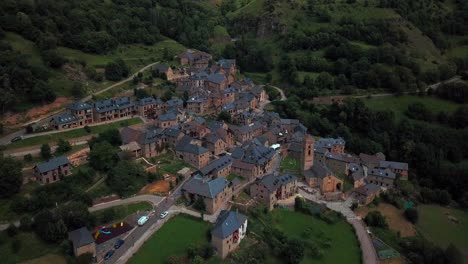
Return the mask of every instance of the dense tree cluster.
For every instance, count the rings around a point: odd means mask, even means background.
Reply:
[[[27,60],[26,56],[14,51],[12,47],[6,42],[0,41],[0,90],[3,90],[0,94],[0,111],[3,113],[8,110],[14,109],[21,102],[27,101],[31,103],[42,103],[54,101],[56,97],[54,92],[47,83],[49,73],[44,69],[40,67],[31,65]]]
[[[0,155],[0,198],[8,198],[17,193],[20,189],[23,183],[22,168],[22,163],[11,157],[5,157]]]

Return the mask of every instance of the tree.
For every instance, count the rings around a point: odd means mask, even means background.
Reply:
[[[29,153],[25,155],[24,154],[23,160],[27,162],[28,162],[32,161],[33,158],[31,154]]]
[[[71,144],[69,142],[62,139],[59,139],[57,146],[56,152],[60,154],[63,154],[71,150],[72,148]]]
[[[102,171],[106,171],[110,169],[114,166],[118,159],[117,153],[117,149],[107,142],[105,141],[94,144],[89,154],[90,164],[94,169]]]
[[[226,122],[226,123],[230,123],[232,122],[231,117],[231,115],[226,111],[221,111],[218,116],[218,120],[222,120]]]
[[[23,182],[22,169],[22,163],[13,158],[8,156],[4,157],[5,156],[0,156],[0,198],[8,198],[19,192],[21,186]]]
[[[92,218],[87,205],[81,202],[71,202],[66,204],[59,207],[58,209],[58,213],[63,220],[68,230],[73,230],[84,226],[88,226],[92,224]]]
[[[286,263],[292,264],[296,264],[300,263],[304,256],[304,244],[299,241],[295,239],[291,239],[293,240],[288,240],[283,247],[282,251],[282,255],[283,255],[286,261]]]
[[[202,197],[198,197],[195,201],[193,205],[193,208],[200,211],[204,212],[206,209],[206,207],[204,201]]]
[[[450,244],[445,251],[446,261],[447,264],[460,264],[464,263],[463,258],[463,254],[459,251],[457,247],[453,246],[455,245],[451,243]]]
[[[56,96],[54,92],[48,84],[44,81],[41,80],[36,82],[29,96],[31,99],[31,101],[38,103],[51,102],[55,100]]]
[[[116,61],[110,62],[106,65],[105,70],[105,75],[106,79],[113,81],[117,81],[122,79],[124,77],[128,77],[129,73],[129,69],[128,67],[122,59],[117,59]]]
[[[414,224],[416,224],[418,220],[418,211],[416,209],[412,208],[407,208],[404,212],[404,214],[407,220]]]
[[[367,225],[377,227],[383,228],[387,228],[388,226],[386,219],[379,211],[370,211],[364,219]]]
[[[80,98],[84,96],[85,94],[85,89],[82,83],[76,82],[75,82],[72,87],[71,94],[76,98]]]
[[[147,175],[141,165],[137,163],[129,161],[121,161],[108,173],[107,183],[118,195],[123,196],[127,196],[135,193],[141,188],[143,184],[147,182],[146,177]]]
[[[54,243],[58,242],[64,239],[67,233],[67,229],[64,222],[58,214],[52,211],[46,209],[38,213],[34,218],[34,229],[40,238],[47,242]]]
[[[53,68],[59,68],[63,65],[69,61],[64,57],[56,50],[46,50],[42,52],[41,51],[41,56],[44,61],[45,64]]]
[[[41,157],[46,160],[49,160],[52,156],[51,149],[49,145],[49,144],[46,143],[41,146]]]

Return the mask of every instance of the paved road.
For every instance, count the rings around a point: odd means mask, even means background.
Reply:
[[[350,208],[352,201],[352,196],[348,198],[345,202],[327,202],[319,199],[317,191],[315,195],[305,191],[301,188],[311,189],[301,182],[297,185],[301,187],[299,190],[299,195],[308,200],[315,202],[324,204],[330,209],[338,212],[344,215],[349,223],[352,225],[356,232],[359,241],[363,259],[363,264],[375,264],[379,263],[377,255],[370,236],[367,232],[365,224],[354,213]]]
[[[153,211],[149,214],[150,218],[143,226],[137,226],[126,235],[122,237],[125,241],[121,248],[115,251],[114,255],[107,261],[103,260],[105,253],[111,249],[117,238],[109,243],[104,247],[100,247],[98,254],[98,263],[104,263],[108,264],[115,263],[126,263],[131,256],[138,251],[145,241],[151,237],[159,228],[173,216],[173,213],[164,219],[160,219],[159,215],[163,212],[169,210],[174,204],[174,199],[170,198],[166,199],[161,199],[158,203],[154,205]]]
[[[159,63],[160,62],[155,62],[145,66],[127,78],[111,85],[105,88],[95,92],[83,98],[82,101],[87,101],[91,99],[93,95],[98,95],[118,86],[119,86],[125,83],[133,80],[133,77],[137,76],[138,73],[142,72],[155,65]],[[25,129],[20,130],[0,138],[0,145],[5,145],[9,144],[14,137],[21,136],[27,136]],[[26,123],[22,124],[22,126],[26,126],[33,123],[37,123],[61,112],[65,109],[61,108],[52,112],[41,118],[36,120],[32,120]]]
[[[89,208],[89,211],[92,212],[97,211],[116,206],[135,203],[140,202],[148,202],[154,206],[156,206],[164,200],[164,197],[152,195],[139,195],[128,198],[112,201],[95,205]]]

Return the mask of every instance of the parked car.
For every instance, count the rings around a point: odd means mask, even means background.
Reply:
[[[166,211],[162,213],[161,212],[160,217],[161,219],[165,218],[168,214],[168,211]]]
[[[107,260],[114,254],[114,250],[111,250],[109,251],[105,254],[104,259]]]
[[[145,224],[149,219],[149,217],[147,216],[143,216],[139,218],[138,221],[138,225],[141,226]]]
[[[119,239],[115,244],[114,247],[115,249],[119,249],[124,243],[125,241],[123,239]]]
[[[21,136],[17,136],[11,139],[12,144],[14,142],[16,142],[21,140],[24,138]]]

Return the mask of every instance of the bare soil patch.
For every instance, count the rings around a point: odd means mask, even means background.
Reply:
[[[12,126],[21,125],[26,122],[30,120],[41,119],[45,117],[50,113],[54,111],[62,108],[71,102],[70,99],[63,97],[58,97],[54,102],[33,108],[25,113],[19,114],[21,113],[14,114],[4,118],[1,122],[8,126]]]
[[[362,207],[356,210],[356,214],[364,218],[368,212],[373,211],[378,211],[382,213],[386,218],[390,229],[397,231],[399,231],[402,237],[410,237],[416,235],[416,231],[413,225],[407,220],[405,218],[403,214],[403,210],[398,209],[392,205],[385,203],[381,203],[375,208]]]
[[[171,176],[166,180],[162,180],[156,181],[145,186],[140,192],[141,194],[145,194],[164,193],[168,193],[170,189],[170,182],[172,181],[175,187],[176,178],[175,176]]]

